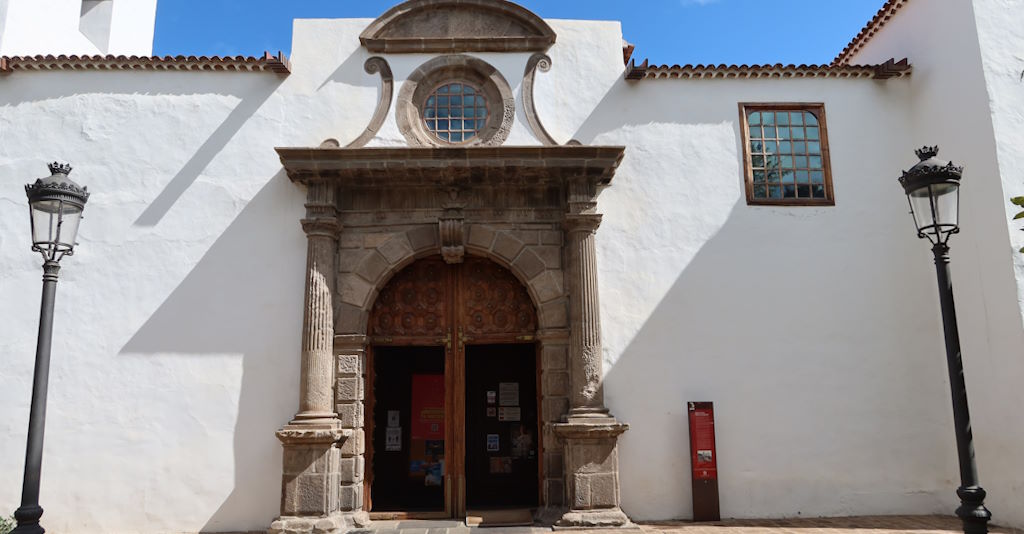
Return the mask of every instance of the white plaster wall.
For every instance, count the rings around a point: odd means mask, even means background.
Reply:
[[[732,517],[945,512],[953,505],[955,464],[934,286],[927,250],[913,235],[896,174],[911,163],[913,80],[655,81],[624,83],[619,25],[551,20],[558,35],[551,72],[537,75],[539,115],[556,139],[627,145],[626,160],[599,204],[606,220],[598,235],[608,404],[630,427],[621,448],[624,509],[636,519],[684,518],[690,515],[685,406],[687,400],[716,401],[723,513]],[[328,137],[346,144],[361,133],[377,104],[379,78],[362,71],[368,55],[357,42],[368,20],[296,21],[291,77],[268,74],[100,72],[17,73],[0,81],[0,272],[0,348],[9,361],[0,374],[0,508],[18,505],[39,292],[39,260],[28,251],[23,182],[45,174],[44,162],[59,158],[77,165],[73,176],[92,190],[77,254],[66,260],[58,298],[42,500],[49,532],[174,532],[258,530],[267,526],[279,507],[280,447],[272,434],[296,411],[305,241],[299,225],[305,193],[283,177],[273,146],[315,146]],[[737,105],[739,101],[825,101],[838,206],[827,208],[751,208],[743,201]],[[527,54],[478,54],[499,68],[518,96]],[[388,56],[399,85],[427,56]],[[508,144],[537,144],[520,115]],[[374,145],[405,144],[391,118]]]
[[[961,196],[961,234],[952,239],[952,270],[965,371],[981,482],[989,493],[987,502],[997,524],[1024,526],[1024,401],[1024,360],[1021,356],[1024,337],[1021,321],[1022,261],[1016,250],[1023,245],[1011,219],[1014,211],[1007,198],[1022,193],[1020,132],[1021,116],[1020,76],[1024,66],[1018,50],[1024,41],[1019,25],[1024,9],[1019,1],[979,0],[972,2],[909,2],[853,61],[872,62],[893,56],[908,56],[916,69],[911,85],[915,97],[907,102],[916,145],[940,144],[941,156],[966,166]],[[948,429],[945,446],[955,451],[952,427]],[[928,303],[934,311],[938,315],[937,305]]]
[[[148,56],[152,54],[157,0],[114,0],[110,36],[108,49],[102,51],[79,31],[82,0],[0,0],[0,55],[14,56],[19,55],[71,54],[84,55],[104,54]]]

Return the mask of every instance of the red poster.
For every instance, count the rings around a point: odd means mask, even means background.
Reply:
[[[691,462],[694,480],[717,480],[717,454],[715,449],[714,412],[712,403],[702,402],[688,402],[690,436]]]
[[[444,440],[444,414],[445,383],[443,375],[427,375],[417,374],[412,376],[412,403],[411,440]]]

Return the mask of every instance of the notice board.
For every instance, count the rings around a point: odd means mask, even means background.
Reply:
[[[720,521],[720,514],[717,462],[717,455],[714,426],[714,408],[712,402],[688,402],[688,411],[692,488],[694,521]]]

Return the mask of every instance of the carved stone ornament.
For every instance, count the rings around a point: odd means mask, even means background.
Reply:
[[[411,0],[394,7],[373,22],[360,36],[360,41],[370,52],[385,53],[517,52],[548,50],[554,43],[556,36],[553,30],[537,15],[511,2],[503,0]]]
[[[439,232],[442,256],[446,263],[452,264],[462,263],[465,255],[465,230],[463,209],[466,205],[459,201],[459,190],[451,187],[448,191],[449,199],[443,206],[445,212],[439,219]]]
[[[349,429],[335,428],[314,428],[286,427],[277,431],[276,435],[281,442],[286,444],[297,443],[336,443],[352,435],[353,431]]]
[[[362,134],[346,146],[349,148],[356,148],[363,147],[376,136],[385,121],[393,100],[394,80],[390,66],[384,58],[375,56],[368,59],[363,66],[367,74],[380,74],[381,80],[381,88],[378,103],[370,122]]]
[[[551,69],[551,59],[547,54],[537,53],[529,58],[525,71],[521,90],[523,107],[526,118],[536,138],[544,145],[553,146],[558,144],[542,124],[536,110],[534,94],[534,85],[537,71],[546,72]]]

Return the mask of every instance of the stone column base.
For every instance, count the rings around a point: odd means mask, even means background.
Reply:
[[[610,415],[587,414],[581,417],[569,416],[565,422],[553,425],[555,434],[560,437],[564,445],[564,457],[569,509],[555,525],[556,529],[618,528],[630,528],[634,526],[620,508],[620,493],[617,458],[617,437],[628,429],[628,425],[617,421]]]
[[[329,516],[316,518],[308,517],[282,517],[274,521],[268,530],[268,534],[339,534],[354,528],[361,528],[369,525],[370,521],[367,513],[361,511],[352,513],[336,513]]]

